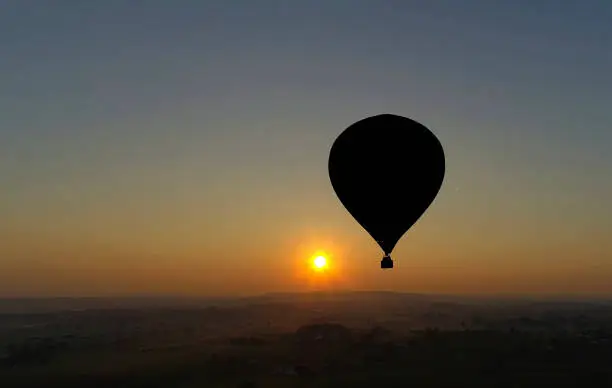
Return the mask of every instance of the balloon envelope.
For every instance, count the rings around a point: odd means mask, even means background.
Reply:
[[[340,134],[331,147],[328,164],[329,175],[333,189],[344,206],[360,225],[374,238],[386,255],[390,254],[399,240],[412,225],[420,218],[436,197],[441,187],[445,172],[445,160],[443,148],[436,136],[426,127],[411,119],[391,114],[382,114],[361,120],[350,126]]]

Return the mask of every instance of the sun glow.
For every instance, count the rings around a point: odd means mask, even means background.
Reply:
[[[302,290],[315,291],[330,291],[338,289],[348,289],[353,288],[353,284],[346,275],[345,270],[345,258],[349,251],[346,246],[337,239],[332,240],[328,237],[314,234],[311,236],[300,236],[301,243],[296,244],[294,274],[296,282]]]
[[[319,255],[314,258],[313,263],[314,268],[318,270],[324,270],[327,266],[328,265],[326,257],[322,255]]]

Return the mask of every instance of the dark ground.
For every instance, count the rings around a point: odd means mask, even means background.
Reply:
[[[0,380],[1,387],[404,387],[612,387],[612,303],[603,301],[476,300],[387,293],[345,293],[341,294],[276,295],[232,301],[139,300],[130,302],[113,300],[0,301]]]

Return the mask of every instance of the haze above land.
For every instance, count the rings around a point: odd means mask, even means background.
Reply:
[[[237,307],[270,303],[279,304],[298,305],[302,304],[311,305],[335,303],[371,303],[374,299],[388,303],[405,302],[407,307],[414,303],[452,303],[472,305],[503,304],[511,303],[526,305],[532,303],[591,303],[598,304],[612,302],[612,296],[602,295],[543,295],[539,294],[529,295],[520,295],[470,294],[466,295],[406,293],[389,291],[320,291],[319,292],[285,293],[270,293],[240,297],[230,296],[204,297],[166,296],[101,297],[34,297],[0,298],[0,314],[35,314],[45,312],[127,309],[180,309],[218,307]]]

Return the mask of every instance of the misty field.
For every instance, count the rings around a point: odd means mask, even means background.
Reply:
[[[535,387],[543,386],[612,387],[612,303],[601,301],[470,300],[460,298],[381,293],[346,293],[341,294],[274,295],[232,301],[169,301],[145,304],[138,302],[119,304],[115,301],[88,301],[92,308],[86,308],[81,301],[63,301],[60,309],[50,301],[29,306],[30,313],[22,310],[29,301],[2,301],[0,321],[0,382],[2,387],[300,387],[491,387]]]

